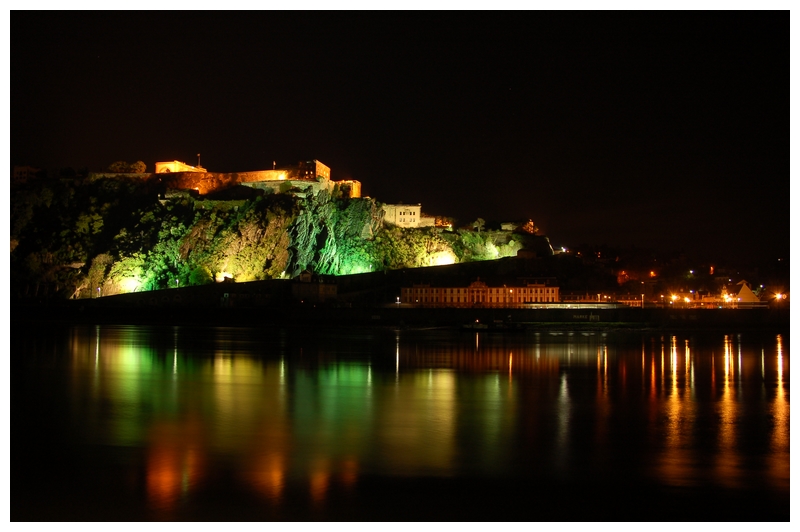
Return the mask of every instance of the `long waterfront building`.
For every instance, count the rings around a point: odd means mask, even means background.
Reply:
[[[483,282],[478,280],[465,287],[432,287],[428,284],[416,284],[411,287],[405,287],[401,289],[400,303],[404,304],[417,305],[427,307],[472,307],[477,306],[503,308],[523,308],[534,303],[559,303],[559,287],[548,285],[544,283],[526,283],[520,286],[509,286],[489,287]]]

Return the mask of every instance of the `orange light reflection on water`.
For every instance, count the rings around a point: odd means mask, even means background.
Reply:
[[[197,482],[199,476],[200,460],[198,450],[192,447],[184,448],[154,446],[149,453],[147,463],[147,494],[150,507],[157,512],[168,512],[174,509],[180,499],[188,495],[189,491]]]
[[[772,452],[769,456],[769,465],[770,477],[775,488],[782,489],[789,489],[790,463],[790,422],[789,403],[787,390],[788,384],[785,380],[784,371],[784,364],[788,364],[788,358],[784,359],[784,342],[782,334],[776,336],[776,369],[777,383],[775,395],[772,407],[773,428],[771,438]]]
[[[285,487],[286,479],[286,459],[280,452],[272,452],[263,456],[252,465],[253,468],[249,475],[249,479],[252,485],[260,492],[269,499],[277,501],[281,499]]]
[[[722,394],[717,405],[717,410],[720,417],[719,425],[718,444],[714,470],[716,479],[727,487],[739,487],[740,481],[740,457],[736,447],[737,439],[737,434],[736,430],[739,413],[739,406],[737,394],[733,385],[735,376],[734,353],[733,339],[725,334],[724,342],[723,387]]]
[[[358,461],[356,457],[346,457],[342,465],[342,469],[340,475],[342,483],[347,487],[350,488],[354,487],[358,478]]]
[[[667,417],[665,447],[659,462],[659,475],[661,479],[671,485],[678,486],[688,486],[697,484],[696,474],[697,470],[696,458],[692,451],[693,427],[695,420],[694,404],[686,398],[687,390],[685,380],[683,390],[680,385],[681,372],[679,374],[680,356],[677,337],[673,336],[670,343],[670,385],[664,406]],[[688,340],[684,352],[684,361],[685,365],[688,355]]]
[[[312,501],[316,504],[322,503],[326,498],[330,483],[330,471],[326,462],[320,462],[315,465],[310,473],[309,486],[309,491]]]

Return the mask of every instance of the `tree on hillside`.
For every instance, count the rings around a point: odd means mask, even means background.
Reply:
[[[133,173],[145,173],[146,171],[146,165],[143,161],[139,160],[137,160],[137,161],[131,164],[129,168],[129,171]]]
[[[475,229],[476,229],[479,234],[483,228],[485,224],[485,220],[481,218],[479,218],[472,224]]]
[[[124,161],[117,161],[108,166],[108,171],[116,173],[124,173],[128,171],[129,167],[128,163]]]

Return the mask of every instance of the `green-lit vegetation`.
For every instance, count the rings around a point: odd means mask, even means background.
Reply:
[[[239,282],[294,277],[304,270],[335,275],[493,259],[515,255],[522,246],[519,235],[481,230],[446,231],[439,228],[405,229],[383,225],[381,205],[371,198],[348,199],[323,191],[315,195],[267,194],[249,200],[215,201],[178,193],[165,198],[157,180],[121,177],[74,182],[70,180],[36,180],[13,189],[11,202],[12,292],[21,296],[90,297],[179,286],[201,285],[227,279]]]

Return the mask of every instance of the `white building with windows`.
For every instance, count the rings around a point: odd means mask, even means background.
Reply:
[[[423,216],[421,209],[421,204],[383,204],[384,222],[400,227],[407,228],[414,228],[435,226],[435,217]]]

